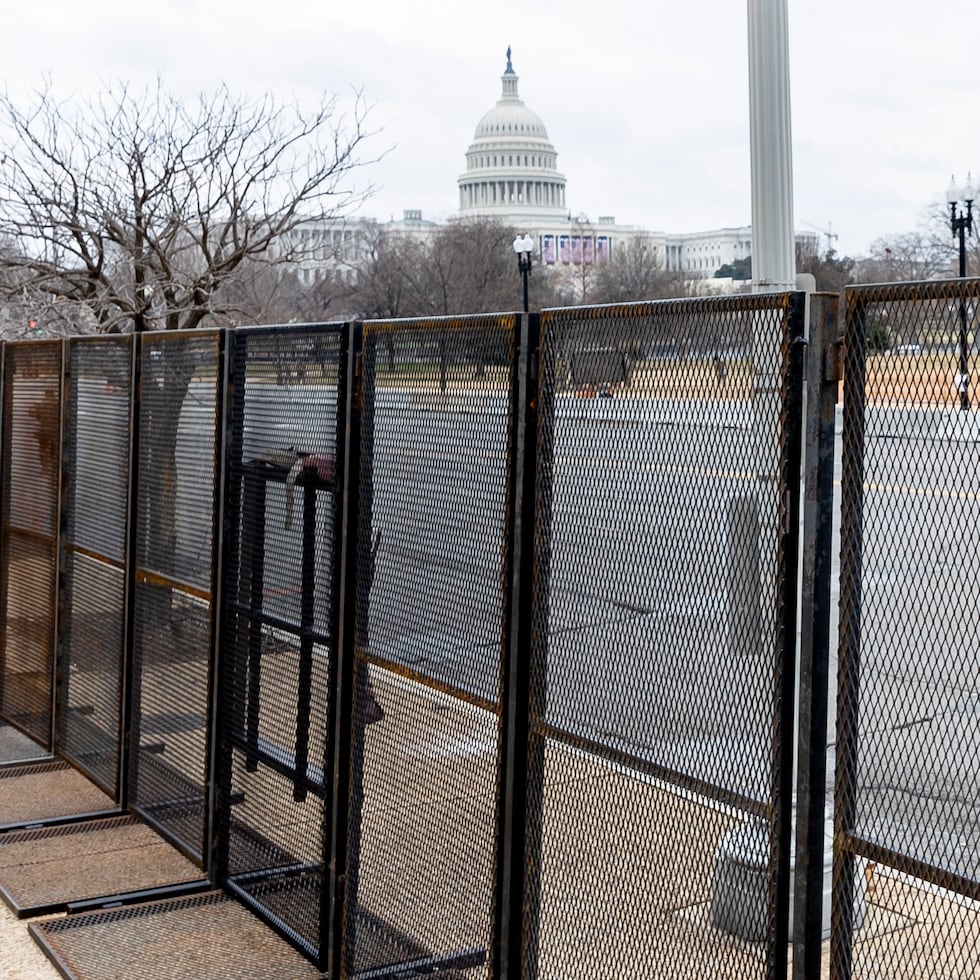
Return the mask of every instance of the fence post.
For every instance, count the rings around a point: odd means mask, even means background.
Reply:
[[[798,765],[797,786],[793,971],[795,976],[819,977],[822,945],[827,734],[834,493],[835,416],[841,370],[841,357],[836,294],[811,294],[807,375],[806,443],[803,482],[803,544],[801,640],[798,691]]]
[[[781,433],[778,477],[780,494],[777,550],[780,573],[777,617],[776,678],[777,682],[774,724],[774,762],[771,785],[774,876],[772,883],[772,900],[775,913],[774,927],[769,933],[767,953],[770,980],[786,978],[792,877],[793,794],[794,780],[793,736],[795,720],[796,670],[796,631],[799,596],[799,513],[802,448],[803,382],[805,359],[805,293],[788,293],[784,342],[788,348],[784,365],[782,414],[784,419]]]
[[[373,360],[377,350],[374,337],[365,355],[362,324],[358,322],[346,326],[344,341],[344,399],[338,401],[338,435],[335,473],[342,499],[335,513],[334,644],[335,658],[327,764],[333,776],[333,794],[324,807],[324,851],[329,859],[325,868],[321,906],[319,967],[336,979],[353,972],[361,811],[363,800],[363,716],[359,717],[356,685],[358,677],[356,662],[358,646],[368,638],[367,593],[370,583],[362,583],[365,593],[363,604],[358,602],[359,570],[367,571],[371,565],[370,518],[371,474],[361,475],[361,440],[372,441],[374,404],[373,365],[365,372],[365,358]],[[363,533],[360,525],[363,514],[368,533]],[[364,455],[371,460],[370,447]]]
[[[238,575],[241,556],[238,530],[247,491],[232,478],[241,455],[244,411],[245,379],[244,344],[233,329],[226,335],[223,356],[223,396],[220,402],[221,451],[219,475],[221,510],[220,537],[215,552],[217,556],[216,583],[213,593],[216,626],[213,639],[214,665],[210,704],[211,729],[209,813],[210,818],[206,866],[211,884],[220,888],[229,873],[229,856],[231,829],[232,745],[229,732],[245,709],[242,679],[225,653],[225,630],[229,628],[232,618],[225,604],[238,598],[226,577]]]
[[[834,805],[834,867],[831,948],[831,975],[849,979],[854,923],[854,890],[855,852],[845,842],[846,835],[853,832],[855,822],[861,650],[865,413],[865,385],[867,306],[862,296],[853,303],[846,301],[844,331],[846,366],[843,406],[844,437],[842,453],[841,504],[842,544],[840,566],[840,633],[838,657],[838,697]]]
[[[121,809],[128,810],[133,791],[133,772],[131,762],[136,750],[132,743],[132,731],[138,728],[138,719],[133,716],[137,712],[141,679],[137,670],[135,651],[135,570],[138,563],[138,495],[140,471],[140,435],[142,410],[142,335],[134,334],[131,341],[130,388],[129,480],[127,488],[126,523],[126,546],[124,592],[122,681],[120,695],[120,750],[118,780],[119,785],[118,802]]]
[[[531,698],[532,617],[535,605],[535,537],[539,386],[539,315],[525,315],[521,318],[511,392],[513,410],[511,441],[513,449],[508,520],[509,544],[505,622],[502,706],[503,751],[500,794],[501,811],[497,858],[495,942],[491,976],[514,980],[521,977],[525,908],[532,917],[537,915],[541,811],[541,795],[530,783],[541,780],[541,766],[531,764],[532,739]],[[536,976],[536,966],[530,966],[528,980]]]

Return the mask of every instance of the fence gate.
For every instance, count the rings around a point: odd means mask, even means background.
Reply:
[[[804,309],[803,295],[793,293],[557,311],[542,313],[534,611],[529,682],[530,714],[522,976],[526,978],[785,976],[789,911],[789,859]]]
[[[68,343],[65,427],[63,446],[64,502],[61,543],[62,563],[57,680],[55,751],[80,769],[115,800],[120,792],[122,686],[124,673],[127,542],[129,501],[132,400],[132,337],[75,338]]]
[[[225,501],[224,589],[221,653],[217,878],[318,964],[324,957],[326,871],[330,863],[337,641],[338,573],[348,342],[343,324],[282,329],[240,329],[229,335],[231,364]]]
[[[4,344],[2,448],[0,458],[5,461],[0,508],[0,615],[3,621],[0,636],[0,717],[50,751],[52,740],[52,712],[57,573],[62,381],[62,344],[58,341],[29,341]]]
[[[128,804],[196,862],[203,862],[209,773],[208,721],[211,716],[212,609],[218,456],[220,409],[222,333],[214,331],[141,334],[139,355],[140,387],[136,440],[138,446],[132,627],[132,684]]]
[[[841,583],[832,977],[963,977],[980,975],[980,730],[977,721],[980,710],[980,605],[977,601],[977,556],[980,551],[980,404],[975,347],[980,281],[960,281],[847,288],[840,579]]]

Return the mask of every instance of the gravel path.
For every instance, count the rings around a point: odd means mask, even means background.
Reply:
[[[60,974],[48,960],[28,932],[28,921],[18,920],[4,903],[0,900],[0,979],[5,980],[59,980]]]

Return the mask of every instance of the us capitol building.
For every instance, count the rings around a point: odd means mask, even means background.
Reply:
[[[466,171],[458,178],[459,218],[493,218],[533,237],[535,263],[572,272],[578,266],[606,261],[635,238],[642,237],[666,270],[681,272],[689,280],[711,279],[720,267],[751,255],[751,226],[727,228],[683,234],[670,234],[617,223],[614,216],[599,216],[596,221],[574,216],[567,203],[565,176],[558,170],[556,149],[550,141],[543,120],[522,101],[509,47],[499,101],[481,117],[466,153]],[[324,246],[299,265],[300,280],[308,285],[323,275],[332,264],[347,268],[347,276],[355,274],[359,238],[368,225],[417,236],[428,236],[439,224],[424,219],[420,210],[405,210],[402,219],[379,224],[358,218],[300,230],[303,236],[313,235]],[[796,238],[816,247],[817,234],[803,231]]]

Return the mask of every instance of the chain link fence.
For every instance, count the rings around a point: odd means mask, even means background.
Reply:
[[[112,798],[119,799],[122,738],[122,708],[125,645],[126,581],[130,501],[133,338],[121,337],[73,340],[69,345],[63,446],[64,512],[62,539],[61,616],[57,663],[58,682],[56,751],[86,774]]]
[[[826,511],[833,503],[833,399],[808,408],[832,438],[810,444],[803,403],[807,311],[802,293],[748,295],[509,315],[277,327],[3,346],[0,720],[63,757],[157,829],[317,966],[339,977],[617,977],[785,975],[794,935],[793,893],[820,912],[824,760],[835,788],[834,885],[829,964],[833,977],[973,975],[977,944],[976,635],[972,556],[977,551],[975,336],[980,283],[971,280],[847,290],[841,480],[839,652],[822,625],[835,579]],[[821,720],[832,654],[834,733],[824,736]],[[821,529],[799,536],[811,495],[822,508]],[[797,696],[807,729],[794,773]],[[823,348],[806,363],[836,379]],[[798,776],[805,813],[792,809]]]
[[[200,864],[206,852],[213,651],[213,607],[219,452],[222,333],[209,331],[145,334],[140,339],[140,400],[136,434],[138,462],[135,495],[135,536],[133,565],[131,675],[128,804]]]
[[[295,942],[316,962],[325,956],[321,926],[325,916],[324,892],[330,858],[337,648],[337,572],[346,391],[347,337],[342,324],[295,328],[241,330],[232,336],[226,477],[221,676],[219,691],[220,743],[217,878]]]

